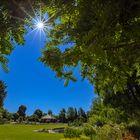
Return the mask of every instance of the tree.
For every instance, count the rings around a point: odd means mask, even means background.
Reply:
[[[38,119],[42,119],[41,118],[43,115],[43,111],[40,110],[40,109],[36,109],[38,110],[34,110],[36,111],[32,114],[37,115]]]
[[[7,94],[6,88],[7,88],[5,83],[2,81],[0,81],[0,108],[3,107],[4,100]]]
[[[114,108],[111,106],[108,105],[110,104],[106,105],[105,105],[103,100],[99,97],[94,100],[91,108],[89,120],[90,124],[92,124],[92,126],[96,125],[99,126],[103,126],[105,124],[120,124],[121,122],[125,122],[125,120],[127,117],[128,116],[124,117],[125,115],[122,109],[121,111],[119,108]]]
[[[30,116],[28,116],[28,121],[34,122],[38,122],[39,121],[39,117],[35,114],[34,114]]]
[[[92,126],[95,126],[96,124],[96,128],[100,128],[108,126],[114,127],[115,129],[116,125],[120,131],[124,128],[129,131],[131,135],[131,133],[138,137],[140,136],[139,132],[140,126],[139,121],[140,123],[139,114],[140,116],[140,111],[138,106],[136,102],[135,104],[135,99],[130,96],[133,96],[129,93],[127,93],[121,94],[123,93],[119,93],[117,94],[105,94],[107,95],[103,98],[97,97],[93,102],[89,115],[88,123]],[[103,131],[105,132],[104,129]],[[102,132],[102,129],[101,130]],[[113,136],[113,133],[112,134]]]
[[[16,122],[18,120],[19,116],[19,114],[17,113],[13,113],[13,120]]]
[[[0,1],[0,28],[1,32],[0,33],[0,64],[5,71],[9,71],[8,70],[7,66],[8,60],[7,56],[9,56],[15,47],[15,44],[23,45],[24,43],[24,35],[26,31],[25,26],[23,25],[27,24],[30,25],[28,21],[32,20],[29,18],[31,18],[28,14],[35,16],[33,10],[31,10],[33,6],[34,8],[35,9],[39,9],[40,3],[39,1],[30,0],[26,1],[10,0],[2,1],[4,0]]]
[[[75,120],[78,119],[78,113],[76,108],[74,108],[75,115],[73,116],[75,116]]]
[[[1,29],[0,38],[0,47],[1,45],[0,54],[0,62],[2,67],[6,70],[7,70],[7,64],[8,60],[6,56],[10,55],[10,54],[14,48],[14,40],[19,44],[23,44],[24,38],[23,40],[23,35],[25,32],[25,30],[23,26],[23,21],[21,20],[16,20],[15,22],[15,18],[19,18],[17,14],[18,14],[14,6],[15,6],[13,2],[14,1],[1,1],[0,4],[1,9],[0,16],[0,31]]]
[[[66,86],[69,80],[76,80],[73,75],[73,68],[71,67],[76,67],[80,65],[81,70],[80,71],[83,77],[83,78],[87,78],[90,82],[95,84],[96,92],[101,95],[106,94],[106,91],[112,90],[115,94],[119,91],[123,92],[127,88],[127,84],[128,80],[136,71],[136,75],[135,82],[140,83],[139,73],[140,69],[139,63],[140,57],[140,39],[139,41],[140,33],[139,34],[140,26],[140,20],[139,11],[140,3],[136,0],[118,0],[117,2],[113,0],[108,1],[100,0],[77,0],[79,1],[72,0],[64,2],[60,0],[56,1],[48,1],[46,4],[46,8],[50,17],[52,17],[51,20],[53,27],[48,34],[50,39],[43,51],[43,55],[40,59],[44,64],[48,65],[51,69],[55,71],[57,76],[63,79],[66,79]],[[72,47],[67,48],[63,51],[59,48],[60,44],[65,44]],[[60,23],[56,23],[56,19],[59,19]]]
[[[69,122],[73,122],[76,118],[75,117],[75,109],[73,107],[69,107],[67,111],[67,119]]]
[[[26,106],[22,105],[20,106],[19,107],[19,108],[17,112],[19,116],[21,119],[21,121],[25,119],[26,114],[26,110],[27,110]]]
[[[78,113],[78,119],[79,119],[84,122],[86,122],[87,118],[87,116],[85,112],[82,108],[79,108]]]
[[[53,114],[52,110],[48,110],[48,115],[52,115]]]
[[[64,108],[60,110],[59,117],[58,117],[60,121],[60,122],[65,123],[66,121],[66,110]]]
[[[10,121],[14,118],[13,117],[12,113],[8,112],[5,108],[3,111],[3,116],[2,114],[4,120],[5,119],[6,121]]]
[[[56,72],[56,76],[60,78],[65,79],[65,85],[67,85],[69,80],[77,81],[73,74],[73,68],[80,67],[80,72],[83,77],[89,80],[91,84],[94,84],[95,90],[101,100],[97,106],[98,110],[94,109],[97,114],[98,115],[94,115],[94,118],[102,120],[115,122],[125,121],[125,115],[128,116],[139,116],[139,110],[136,110],[140,103],[140,50],[140,31],[140,18],[139,11],[140,3],[136,0],[118,0],[117,2],[113,0],[108,1],[98,0],[80,0],[61,1],[57,1],[53,1],[50,6],[50,0],[46,5],[48,12],[49,16],[52,17],[51,22],[53,23],[53,27],[49,34],[50,39],[47,43],[43,51],[42,58],[41,56],[40,61],[49,66],[52,70]],[[60,45],[64,45],[62,44],[69,46],[65,50],[61,50]],[[56,19],[58,19],[60,23],[56,23]],[[101,110],[98,106],[102,106]],[[110,117],[110,121],[106,119]],[[130,109],[126,110],[127,106]],[[136,121],[136,117],[134,117]]]

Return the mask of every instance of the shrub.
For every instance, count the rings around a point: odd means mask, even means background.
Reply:
[[[94,131],[93,128],[89,126],[85,126],[83,130],[83,133],[87,136],[95,135],[96,131],[95,133],[95,129]]]
[[[80,129],[76,128],[71,128],[69,127],[65,129],[64,132],[64,137],[67,138],[79,138],[82,133],[82,131]]]
[[[135,137],[140,138],[140,126],[138,125],[131,125],[133,126],[128,126],[127,129],[129,132],[129,133],[134,135]]]
[[[6,122],[4,120],[0,118],[0,124],[4,124]]]
[[[97,139],[101,140],[99,139],[104,140],[122,140],[122,129],[120,125],[105,125],[102,127],[97,128],[97,130],[95,136],[94,135],[93,140],[99,140]]]
[[[83,125],[83,121],[81,120],[75,120],[72,124],[74,126],[78,126],[76,127],[81,126]]]

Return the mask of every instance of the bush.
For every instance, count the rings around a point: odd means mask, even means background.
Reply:
[[[83,125],[83,121],[81,120],[76,120],[71,124],[74,126],[82,126]]]
[[[105,125],[102,127],[95,128],[97,129],[96,133],[93,138],[93,140],[99,140],[97,139],[101,140],[99,139],[104,140],[122,140],[122,129],[120,125]]]
[[[140,138],[140,126],[136,125],[131,125],[133,126],[128,126],[127,129],[129,132],[129,133],[134,135],[135,137]]]
[[[92,129],[94,128],[87,126],[85,128],[84,126],[83,132],[86,136],[90,136],[95,134],[96,133],[95,130]]]
[[[4,120],[0,118],[0,124],[4,124],[6,122]]]
[[[82,133],[83,132],[79,129],[75,128],[66,128],[64,131],[64,137],[67,138],[80,138],[80,136]]]

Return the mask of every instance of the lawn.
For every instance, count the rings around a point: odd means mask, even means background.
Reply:
[[[8,124],[10,125],[0,125],[0,140],[61,140],[59,139],[63,138],[63,134],[50,134],[43,132],[35,132],[32,130],[37,130],[43,128],[48,129],[53,128],[64,127],[67,125],[61,124],[54,124],[38,125],[12,125]]]

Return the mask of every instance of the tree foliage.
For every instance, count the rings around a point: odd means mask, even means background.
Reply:
[[[78,119],[82,121],[82,122],[86,122],[87,118],[87,116],[85,112],[82,108],[79,108],[78,113]]]
[[[77,119],[76,116],[77,112],[73,107],[69,107],[67,111],[67,118],[68,122],[72,122]]]
[[[22,105],[20,106],[19,107],[19,108],[17,112],[20,118],[21,117],[23,120],[25,118],[26,114],[27,107],[23,105]]]
[[[4,103],[4,100],[7,94],[6,88],[7,88],[6,84],[2,81],[0,81],[0,108],[2,108]]]
[[[88,78],[91,82],[95,84],[95,87],[98,93],[104,94],[108,91],[113,90],[113,92],[124,91],[127,87],[127,82],[130,77],[136,72],[136,77],[135,81],[139,82],[139,71],[140,50],[139,52],[140,44],[139,40],[140,36],[140,16],[139,12],[140,2],[136,0],[117,0],[119,1],[111,0],[104,1],[102,0],[70,0],[66,1],[56,0],[48,1],[46,5],[46,10],[47,10],[52,22],[53,28],[49,33],[50,41],[46,45],[43,51],[43,55],[40,59],[43,63],[51,67],[55,71],[57,76],[63,78],[70,80],[76,80],[73,76],[71,68],[80,65],[81,70],[81,74],[84,78]],[[65,44],[70,45],[68,44],[73,43],[73,47],[67,48],[63,51],[58,47]],[[60,22],[56,22],[57,19]],[[66,66],[68,68],[66,71]]]
[[[39,1],[37,0],[30,0],[26,1],[22,0],[18,1],[19,0],[3,0],[1,1],[0,2],[0,31],[1,29],[0,36],[0,64],[6,72],[7,71],[8,71],[7,63],[8,61],[7,57],[9,56],[15,47],[16,44],[21,45],[23,45],[25,40],[24,39],[24,34],[26,33],[25,24],[27,25],[28,22],[26,22],[32,19],[30,19],[33,14],[33,10],[32,7],[37,8],[39,4]],[[29,16],[30,14],[31,16]]]
[[[133,135],[133,136],[138,138],[140,137],[139,133],[140,127],[139,128],[140,124],[139,125],[140,119],[139,121],[140,112],[139,108],[134,102],[136,101],[128,97],[128,93],[122,94],[117,93],[119,94],[105,95],[107,96],[103,99],[99,97],[93,101],[89,117],[88,122],[96,131],[96,133],[97,137],[102,135],[102,137],[109,137],[123,136],[124,134]],[[115,131],[116,131],[116,133],[112,132]],[[116,135],[116,136],[114,135],[115,133]]]
[[[48,110],[48,115],[52,115],[53,114],[52,110]]]
[[[41,118],[43,115],[43,111],[39,109],[36,109],[34,113],[33,114],[33,115],[37,115],[38,119],[42,119]]]
[[[58,119],[59,117],[60,122],[65,123],[66,121],[66,111],[63,107],[60,111],[59,115]]]

